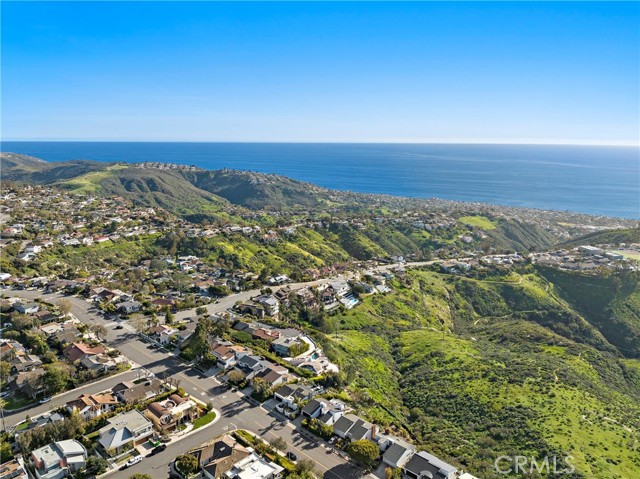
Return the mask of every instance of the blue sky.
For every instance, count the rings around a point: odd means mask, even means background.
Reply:
[[[432,142],[595,143],[638,144],[640,125],[640,5],[634,2],[446,3],[250,3],[2,2],[2,135],[4,140],[102,140]]]

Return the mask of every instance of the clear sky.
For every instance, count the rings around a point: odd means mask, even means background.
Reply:
[[[108,140],[412,142],[454,142],[591,143],[638,144],[640,125],[640,6],[637,2],[447,3],[243,3],[97,2],[2,2],[2,135],[4,140]]]

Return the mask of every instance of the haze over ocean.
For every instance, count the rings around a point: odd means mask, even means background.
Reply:
[[[409,144],[247,143],[93,142],[19,142],[7,141],[2,143],[2,151],[31,155],[49,161],[61,161],[75,159],[128,162],[156,161],[193,165],[206,169],[230,168],[275,173],[334,189],[425,198],[436,197],[445,199],[577,212],[640,219],[640,172],[639,149],[634,147],[533,145]]]

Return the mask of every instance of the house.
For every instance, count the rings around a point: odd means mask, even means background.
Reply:
[[[167,344],[171,341],[171,337],[177,334],[178,330],[170,326],[162,324],[150,329],[148,333],[150,337],[162,344]]]
[[[311,419],[315,419],[321,416],[324,404],[322,402],[315,399],[311,399],[305,406],[302,410],[302,415],[307,418]]]
[[[40,308],[39,304],[35,302],[30,302],[26,303],[20,302],[16,302],[13,306],[14,309],[22,314],[33,314],[38,312]]]
[[[33,314],[42,324],[48,323],[56,319],[56,316],[53,314],[48,310],[44,309],[37,312]]]
[[[136,301],[127,301],[120,303],[118,306],[118,311],[125,314],[129,314],[138,312],[142,309],[142,305],[140,302]]]
[[[160,394],[164,388],[161,380],[157,379],[151,379],[144,382],[137,384],[129,381],[120,383],[113,387],[112,391],[119,400],[128,404],[144,401]]]
[[[17,355],[14,359],[10,361],[11,367],[11,373],[16,374],[25,371],[32,370],[42,365],[41,359],[36,355],[27,354],[25,355]]]
[[[195,457],[205,479],[219,479],[224,478],[225,473],[231,469],[234,464],[251,455],[250,450],[238,444],[232,436],[225,435],[188,452]]]
[[[266,361],[261,357],[256,355],[248,354],[239,355],[237,359],[236,366],[237,367],[246,373],[258,372],[265,368],[268,361]]]
[[[37,479],[60,479],[68,476],[70,472],[78,471],[86,466],[87,452],[83,445],[75,439],[58,441],[32,451],[31,456],[31,462],[34,468]]]
[[[74,324],[68,323],[64,323],[62,329],[57,331],[48,339],[57,341],[61,346],[75,342],[82,337],[82,334],[77,328]]]
[[[99,354],[97,355],[89,355],[82,358],[79,362],[81,366],[88,370],[100,373],[115,370],[119,364],[124,364],[127,360],[124,356],[120,355],[113,358],[106,354]]]
[[[364,420],[353,414],[347,414],[339,418],[334,425],[334,433],[341,438],[350,438],[352,441],[365,439],[374,440],[377,438],[377,431],[376,426]]]
[[[352,441],[362,440],[366,439],[373,440],[377,439],[377,427],[373,424],[360,418],[358,418],[354,425],[348,430],[347,437],[351,438]]]
[[[300,348],[304,344],[300,337],[301,336],[293,337],[286,336],[282,336],[271,343],[273,351],[277,354],[284,357],[289,357],[295,355],[295,348]]]
[[[318,419],[319,421],[328,426],[332,426],[336,423],[338,419],[344,415],[344,413],[349,410],[345,404],[338,400],[333,399],[326,403],[323,400],[322,415]]]
[[[95,302],[112,301],[116,300],[120,297],[116,293],[105,288],[100,287],[90,290],[90,296]]]
[[[468,263],[452,260],[450,261],[446,261],[440,264],[441,271],[451,274],[460,274],[468,271],[471,269],[471,265]]]
[[[383,463],[394,469],[403,467],[416,452],[415,446],[398,438],[392,437],[387,439],[380,444],[385,449],[382,457]]]
[[[270,343],[280,337],[280,333],[275,329],[261,328],[257,328],[252,334],[253,339],[258,339],[263,340]]]
[[[173,394],[164,400],[151,403],[147,408],[144,413],[147,418],[151,420],[156,428],[161,431],[165,431],[172,430],[183,423],[191,421],[199,416],[199,410],[196,403],[191,399],[182,397],[177,394]]]
[[[345,295],[351,291],[349,284],[345,281],[341,280],[337,280],[330,283],[329,287],[333,293],[337,297],[341,297]]]
[[[105,350],[103,346],[92,347],[87,344],[79,342],[75,342],[66,347],[63,351],[63,355],[66,359],[72,363],[76,361],[80,360],[87,356],[93,355],[104,354]]]
[[[265,314],[265,310],[261,305],[250,303],[244,303],[239,306],[239,311],[243,314],[249,314],[258,318],[264,318]]]
[[[117,455],[123,452],[132,446],[140,444],[153,434],[153,423],[138,410],[134,409],[127,412],[118,414],[108,419],[107,420],[107,425],[100,429],[98,442],[109,455]]]
[[[19,345],[21,349],[22,347],[21,343],[5,340],[0,344],[0,359],[4,361],[10,361],[16,357],[18,348],[15,345]]]
[[[51,413],[44,413],[36,418],[32,419],[32,424],[34,428],[42,427],[46,425],[60,422],[64,421],[65,417],[61,414],[57,412]]]
[[[234,330],[246,332],[246,333],[251,334],[257,329],[259,329],[253,323],[241,320],[236,323],[233,327]]]
[[[46,371],[42,368],[35,368],[35,369],[18,373],[9,384],[10,388],[21,391],[24,394],[30,397],[34,398],[44,393],[46,389],[43,383],[43,377]]]
[[[300,401],[301,402],[309,400],[315,395],[311,389],[311,388],[297,384],[290,385],[286,384],[274,392],[274,398],[293,409],[297,409],[296,402]]]
[[[338,366],[330,361],[326,356],[322,355],[312,359],[308,357],[304,357],[293,359],[289,361],[290,364],[309,371],[316,376],[330,372],[339,372]]]
[[[236,364],[236,359],[235,352],[228,346],[223,344],[219,344],[212,349],[212,353],[216,358],[218,365],[225,370],[229,369]]]
[[[279,312],[279,302],[274,296],[270,295],[261,295],[254,300],[264,308],[265,313],[269,316],[273,317],[277,317]]]
[[[31,479],[27,472],[25,465],[21,457],[17,455],[17,457],[11,460],[0,465],[0,479]]]
[[[457,469],[432,455],[426,452],[418,452],[412,456],[402,469],[405,475],[412,479],[422,479],[428,477],[432,479],[454,479],[456,475]]]
[[[168,307],[172,310],[174,308],[176,304],[175,300],[171,299],[163,298],[159,298],[152,301],[150,303],[158,308],[164,309],[164,308]]]
[[[89,420],[99,416],[105,413],[113,411],[119,402],[115,395],[111,393],[101,393],[90,395],[84,394],[73,400],[66,403],[66,408],[71,414],[76,413],[83,417],[85,420]]]
[[[267,460],[253,452],[250,455],[235,463],[222,477],[226,479],[277,479],[281,477],[284,468],[272,462]]]
[[[285,367],[279,366],[268,362],[268,365],[259,371],[254,374],[250,379],[254,379],[259,378],[265,381],[271,385],[271,387],[276,387],[286,383],[292,379],[292,377],[288,372],[288,371]]]

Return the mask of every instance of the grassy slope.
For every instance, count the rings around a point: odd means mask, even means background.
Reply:
[[[486,230],[492,230],[496,228],[497,224],[496,222],[486,217],[477,215],[475,216],[467,216],[461,217],[458,221],[462,223],[467,225],[477,227]]]
[[[563,243],[561,246],[567,248],[582,245],[618,244],[619,243],[640,243],[640,228],[630,228],[628,229],[621,229],[602,231],[587,234],[581,237],[568,242]]]
[[[326,349],[347,371],[354,370],[350,390],[354,392],[363,411],[382,424],[406,429],[427,449],[466,467],[481,477],[494,477],[493,460],[499,454],[519,453],[539,455],[568,452],[574,455],[578,471],[586,477],[610,478],[633,477],[632,471],[640,466],[637,448],[640,423],[640,368],[636,360],[623,359],[597,349],[592,344],[614,351],[599,332],[568,306],[552,285],[534,273],[484,280],[452,281],[452,277],[428,271],[412,271],[406,278],[394,281],[395,294],[367,297],[359,307],[338,316],[339,334],[325,337]],[[539,317],[529,317],[527,311],[547,311],[557,323],[541,322]],[[563,321],[578,321],[580,327],[561,328]],[[448,297],[453,305],[449,312]]]
[[[605,276],[595,276],[568,273],[551,269],[541,268],[542,273],[555,284],[561,296],[578,311],[607,338],[609,342],[619,348],[627,357],[640,357],[640,282],[637,276],[630,273],[618,273]]]

